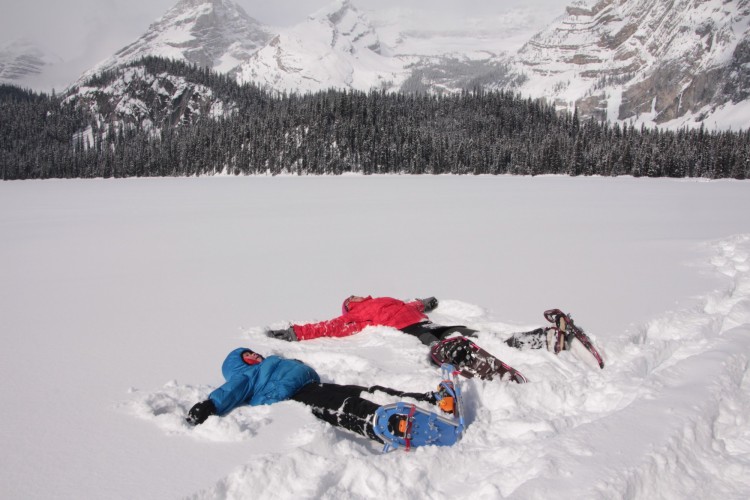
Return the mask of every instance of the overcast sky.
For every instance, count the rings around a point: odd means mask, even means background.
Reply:
[[[20,38],[25,38],[61,58],[70,66],[80,67],[80,71],[84,71],[136,39],[145,32],[149,25],[176,4],[178,0],[0,0],[0,44]],[[363,10],[378,14],[391,9],[416,9],[422,11],[418,17],[419,26],[437,25],[443,27],[467,18],[488,18],[519,7],[531,8],[548,22],[564,12],[564,7],[574,0],[353,0],[354,4]],[[331,4],[335,0],[234,0],[252,17],[270,26],[281,27],[296,24],[317,10]]]

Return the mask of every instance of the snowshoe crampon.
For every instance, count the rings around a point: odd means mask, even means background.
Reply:
[[[565,340],[559,343],[559,350],[556,345],[555,353],[557,353],[561,350],[567,350],[571,352],[588,364],[594,367],[604,368],[604,362],[602,357],[598,351],[594,346],[590,338],[585,334],[583,330],[574,323],[570,315],[564,313],[558,309],[551,309],[544,312],[544,317],[555,326],[550,328],[555,331],[560,338]]]

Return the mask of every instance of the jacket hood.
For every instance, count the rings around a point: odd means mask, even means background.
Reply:
[[[249,365],[242,360],[242,353],[250,349],[246,347],[240,347],[230,352],[223,363],[222,368],[222,373],[225,379],[228,380],[233,376],[237,374],[252,370],[255,365]]]
[[[363,303],[367,301],[372,299],[372,296],[368,295],[358,302],[351,302],[350,299],[354,296],[347,297],[344,301],[342,305],[342,314],[346,314]]]

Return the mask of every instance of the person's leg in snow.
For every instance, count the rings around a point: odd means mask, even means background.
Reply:
[[[568,340],[565,334],[559,328],[552,327],[540,328],[527,332],[521,332],[515,333],[504,342],[511,347],[519,349],[541,349],[545,348],[551,352],[557,353],[568,348]]]
[[[476,337],[478,331],[464,326],[446,326],[433,323],[429,321],[426,321],[410,325],[401,329],[402,332],[415,336],[424,344],[429,346],[440,340],[442,340],[453,334],[458,334],[465,337]]]
[[[505,342],[508,346],[519,349],[539,349],[546,348],[550,351],[556,353],[566,349],[564,334],[565,326],[561,327],[538,328],[527,332],[518,332],[511,335]],[[429,321],[427,321],[401,328],[403,332],[417,337],[424,344],[433,347],[440,341],[456,334],[463,337],[476,338],[479,331],[463,326],[445,326],[436,324]],[[447,361],[456,366],[460,366],[471,362],[471,352],[462,344],[458,343],[451,346],[452,351],[444,354]]]
[[[509,338],[505,340],[505,343],[511,347],[519,349],[539,349],[547,347],[547,336],[544,328],[539,328],[532,331],[526,332],[519,332],[515,333]]]
[[[313,383],[305,386],[296,393],[291,399],[309,406],[316,417],[334,426],[346,429],[379,442],[383,441],[374,433],[373,424],[375,412],[381,406],[359,396],[364,392],[372,393],[379,391],[393,396],[413,398],[419,401],[426,401],[434,404],[436,399],[433,393],[408,393],[381,386],[364,387],[355,385],[342,385],[327,383]]]

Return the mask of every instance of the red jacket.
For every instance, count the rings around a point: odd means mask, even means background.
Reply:
[[[359,332],[368,326],[388,326],[399,329],[428,320],[424,312],[424,304],[419,300],[407,303],[396,299],[387,297],[375,298],[369,296],[360,302],[349,302],[348,311],[332,320],[302,325],[292,325],[298,340],[308,340],[323,337],[342,337],[351,335]]]

